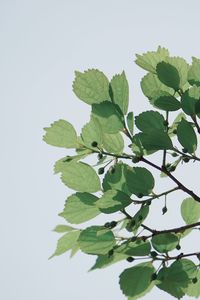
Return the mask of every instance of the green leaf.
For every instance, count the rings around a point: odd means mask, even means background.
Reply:
[[[132,203],[132,202],[129,196],[126,194],[120,191],[114,190],[108,190],[108,191],[104,193],[102,197],[97,201],[97,206],[101,212],[102,212],[107,214],[116,212],[124,208]]]
[[[175,297],[179,299],[183,297],[185,294],[187,290],[187,288],[190,282],[191,268],[189,272],[188,267],[188,260],[184,259],[180,259],[182,260],[176,261],[168,268],[165,267],[160,270],[157,277],[158,281],[161,281],[157,284],[156,284],[158,288],[165,291]]]
[[[96,205],[99,198],[91,194],[85,192],[83,193],[77,193],[70,196],[68,198],[65,204],[65,207],[63,212],[58,215],[64,217],[67,221],[73,224],[79,224],[87,221],[95,217],[101,213]]]
[[[177,128],[177,134],[178,140],[183,147],[188,150],[189,153],[194,153],[194,152],[197,148],[197,137],[195,132],[191,124],[184,119],[182,119]]]
[[[103,136],[103,148],[110,153],[119,154],[121,154],[123,152],[124,146],[124,141],[122,135],[119,133],[112,134],[104,133]]]
[[[93,118],[91,118],[90,122],[85,125],[82,129],[81,136],[84,143],[87,147],[92,148],[92,144],[94,141],[97,142],[98,146],[102,147],[101,146],[103,142],[103,135],[99,122]]]
[[[192,65],[189,70],[188,73],[188,80],[191,85],[193,85],[200,86],[200,59],[193,57],[192,58]]]
[[[153,129],[161,130],[163,131],[165,130],[164,121],[164,117],[159,112],[153,111],[146,111],[142,113],[135,117],[135,123],[138,129],[144,132],[147,132],[152,130]]]
[[[150,171],[145,168],[139,167],[132,167],[134,168],[128,167],[126,173],[126,178],[129,191],[133,194],[137,195],[141,194],[147,196],[145,195],[149,195],[152,191],[155,183],[154,178]]]
[[[156,69],[157,75],[160,81],[167,86],[172,88],[177,91],[180,87],[180,79],[178,70],[173,66],[170,64],[163,61],[157,64]]]
[[[110,100],[109,91],[109,82],[106,76],[100,71],[95,69],[91,69],[83,73],[76,71],[75,74],[76,75],[75,79],[73,83],[73,90],[77,97],[86,103],[92,105],[90,104],[99,103],[108,100]]]
[[[62,233],[74,230],[76,229],[68,225],[58,225],[54,228],[53,232],[54,231],[58,233]]]
[[[161,234],[160,234],[153,236],[151,241],[154,248],[156,250],[161,253],[165,253],[174,249],[175,249],[179,242],[179,240],[177,236],[175,234],[171,233],[163,233]]]
[[[92,116],[93,116],[99,121],[100,125],[102,128],[103,132],[108,133],[116,133],[123,129],[124,127],[122,115],[119,112],[119,111],[116,104],[106,101],[99,104],[93,104],[92,107]]]
[[[132,296],[130,297],[138,296],[142,293],[143,293],[147,290],[149,290],[150,286],[153,287],[154,283],[152,283],[151,279],[152,275],[155,271],[155,270],[151,263],[141,263],[131,268],[125,269],[121,274],[119,284],[120,282],[120,287],[123,293],[127,296]]]
[[[129,166],[121,162],[120,162],[115,165],[115,171],[113,174],[110,170],[106,173],[102,184],[104,191],[105,192],[111,189],[121,191],[128,195],[130,195],[130,193],[128,189],[126,180],[125,173],[128,167]]]
[[[97,258],[95,263],[90,270],[91,271],[96,269],[100,269],[105,268],[115,263],[125,259],[127,258],[127,255],[119,253],[114,252],[113,255],[109,256],[108,254],[104,255],[99,255]]]
[[[188,115],[193,115],[197,113],[199,113],[200,94],[200,87],[194,86],[193,86],[182,95],[181,101],[181,105],[184,112]]]
[[[62,168],[62,173],[61,178],[62,182],[70,188],[80,192],[85,192],[94,193],[100,190],[101,188],[100,180],[95,171],[92,167],[87,164],[80,162],[72,162],[70,163],[65,165],[63,169]]]
[[[171,140],[169,136],[166,132],[160,130],[156,130],[154,129],[146,133],[141,133],[140,135],[140,139],[143,146],[145,150],[150,151],[162,150],[173,149],[173,145]]]
[[[45,128],[43,129],[47,132],[46,133],[43,137],[43,140],[48,144],[59,147],[68,148],[77,148],[78,146],[78,144],[76,132],[72,125],[68,122],[60,119],[61,120],[55,121],[52,125],[51,123],[51,127]]]
[[[104,230],[106,229],[100,226],[91,226],[81,232],[78,242],[79,242],[80,249],[84,252],[90,254],[98,254],[96,255],[103,254],[107,254],[109,250],[110,250],[114,247],[115,243],[115,239],[114,235],[111,230]]]
[[[189,65],[186,61],[186,60],[180,57],[167,57],[166,62],[175,67],[178,72],[180,79],[180,89],[181,87],[183,91],[184,89],[184,87],[188,84],[187,79],[188,75]]]
[[[187,290],[186,294],[192,297],[199,298],[200,294],[200,269],[197,273],[196,277],[197,279],[197,281],[194,285],[193,281],[192,284],[191,282]]]
[[[128,128],[131,134],[133,135],[134,125],[134,117],[133,112],[129,112],[127,116],[127,122]]]
[[[147,52],[141,55],[136,54],[137,59],[135,61],[137,65],[144,69],[153,73],[155,73],[157,64],[162,61],[165,60],[166,57],[169,56],[169,51],[166,49],[159,46],[157,50],[158,51]]]
[[[182,111],[181,114],[180,112],[174,120],[171,126],[169,127],[168,132],[169,136],[171,137],[175,136],[175,133],[173,132],[176,132],[178,125],[181,121],[182,119],[186,119],[186,117],[184,113]]]
[[[181,214],[183,219],[186,223],[187,224],[191,224],[197,222],[200,218],[200,203],[196,201],[192,198],[187,198],[185,199],[184,199],[181,205]]]
[[[136,154],[136,156],[141,157],[139,156],[144,156],[149,155],[155,152],[155,150],[146,150],[142,144],[142,140],[141,140],[143,136],[143,134],[141,133],[137,133],[139,134],[135,134],[132,140],[133,144],[132,143],[131,148],[134,154]]]
[[[127,230],[136,234],[136,233],[138,229],[147,217],[149,213],[149,206],[147,205],[143,206],[138,210],[138,211],[132,218],[130,221],[128,221],[126,228]]]
[[[111,85],[112,95],[112,96],[114,103],[118,105],[123,113],[124,114],[126,114],[128,109],[129,95],[129,88],[125,73],[123,70],[122,74],[118,74],[113,77],[110,84]]]
[[[125,242],[115,249],[115,252],[120,253],[127,254],[125,255],[132,256],[145,256],[149,255],[149,254],[151,250],[151,246],[149,242],[147,241],[145,241],[145,242],[139,239],[135,241],[137,242]]]
[[[78,238],[80,234],[80,231],[71,231],[67,233],[58,240],[56,251],[54,253],[50,258],[55,257],[53,256],[58,256],[66,252],[74,247],[77,243]]]
[[[83,154],[72,156],[67,156],[62,158],[57,161],[56,162],[54,166],[54,173],[56,174],[60,172],[62,172],[63,169],[65,169],[65,165],[72,162],[77,162],[81,159],[86,157],[86,156],[91,153],[87,153],[89,154]]]
[[[181,107],[181,103],[173,96],[166,92],[161,92],[157,94],[156,97],[153,98],[151,102],[152,102],[154,106],[160,109],[167,111],[176,111],[180,109]]]
[[[149,73],[143,77],[141,83],[141,88],[145,96],[149,98],[151,104],[154,105],[153,102],[155,102],[151,99],[153,99],[160,93],[165,92],[171,95],[174,95],[174,91],[173,89],[168,87],[161,82],[158,78],[157,75],[150,73]]]

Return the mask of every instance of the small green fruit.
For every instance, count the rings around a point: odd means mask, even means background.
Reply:
[[[128,257],[126,260],[129,262],[133,262],[134,260],[134,258],[132,257]]]
[[[191,160],[187,157],[184,157],[183,160],[186,164],[187,163]]]
[[[150,254],[152,258],[153,258],[157,257],[158,253],[155,251],[151,251]]]
[[[135,155],[132,159],[133,164],[134,163],[138,163],[140,161],[140,157],[136,156]]]
[[[181,248],[182,247],[178,244],[176,247],[177,250],[180,250]]]
[[[112,221],[110,224],[110,227],[113,228],[117,225],[117,222],[116,221]]]
[[[138,198],[142,198],[144,195],[141,193],[140,192],[137,196]]]
[[[179,155],[175,152],[174,151],[171,155],[174,157],[177,157]]]
[[[164,215],[168,210],[166,206],[165,205],[162,209],[162,214]]]
[[[108,256],[110,257],[114,254],[114,250],[112,249],[108,251]]]
[[[131,238],[131,242],[135,242],[137,240],[137,236],[136,238],[135,236]]]
[[[95,141],[94,140],[91,144],[92,147],[97,147],[98,145],[99,144]]]
[[[198,280],[197,277],[196,277],[192,279],[192,283],[195,284],[196,284]]]
[[[98,174],[100,175],[104,173],[104,171],[105,171],[103,167],[102,167],[98,169]]]
[[[185,148],[183,148],[182,151],[183,153],[187,153],[189,151]]]
[[[110,222],[106,222],[104,225],[105,228],[110,228]]]
[[[168,126],[169,125],[168,121],[165,120],[163,123],[164,126]]]

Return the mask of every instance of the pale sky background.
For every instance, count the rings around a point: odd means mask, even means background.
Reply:
[[[86,273],[94,262],[94,258],[83,254],[77,254],[71,261],[68,254],[48,260],[55,248],[58,235],[50,230],[63,221],[57,215],[63,208],[66,197],[72,193],[60,181],[59,177],[53,176],[53,163],[67,153],[65,150],[51,147],[42,142],[43,128],[59,118],[63,118],[73,123],[78,131],[89,118],[89,107],[76,98],[71,89],[75,69],[81,71],[91,68],[99,68],[110,78],[114,74],[125,70],[130,84],[130,108],[136,115],[143,110],[152,109],[141,92],[139,82],[144,73],[134,62],[135,53],[142,53],[148,50],[155,50],[159,44],[169,48],[172,54],[182,56],[190,60],[191,55],[200,57],[199,30],[199,20],[200,2],[192,0],[188,1],[132,0],[70,0],[31,0],[18,1],[0,0],[0,60],[1,138],[1,192],[0,229],[1,237],[0,260],[0,298],[4,300],[103,300],[125,300],[118,287],[118,276],[124,268],[132,266],[125,261],[112,267],[98,271]],[[147,224],[155,226],[157,222],[162,229],[184,224],[179,215],[180,200],[188,196],[178,192],[169,198],[169,214],[161,218],[160,212],[163,205],[163,200],[158,201],[152,209],[152,216]],[[182,167],[175,175],[197,192],[199,192],[199,182],[196,164],[190,163]],[[160,299],[169,300],[174,298],[156,288],[142,299],[149,300]],[[197,239],[193,236],[182,241],[186,251],[199,250]],[[158,192],[175,185],[166,179],[159,180],[156,186]],[[105,217],[98,220],[105,222]]]

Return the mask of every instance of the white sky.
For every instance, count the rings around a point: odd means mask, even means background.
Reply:
[[[60,182],[59,177],[53,176],[52,166],[55,160],[65,155],[66,151],[48,146],[42,142],[43,128],[59,118],[63,118],[73,123],[78,131],[89,118],[89,106],[77,100],[71,89],[75,69],[82,71],[93,67],[101,69],[109,77],[125,69],[130,85],[130,107],[136,115],[143,110],[151,109],[147,101],[142,95],[139,82],[144,73],[134,63],[134,54],[156,49],[159,44],[169,48],[172,54],[182,56],[190,60],[191,55],[200,57],[199,34],[199,20],[200,2],[192,0],[188,1],[164,1],[154,0],[150,1],[118,0],[64,0],[23,0],[0,0],[0,84],[1,114],[1,190],[0,231],[1,235],[0,266],[0,298],[4,300],[82,300],[125,300],[118,287],[118,276],[122,270],[131,264],[124,262],[107,269],[86,273],[95,259],[80,253],[70,261],[67,254],[49,261],[48,258],[54,250],[58,236],[50,230],[62,221],[57,215],[62,209],[66,198],[71,192]],[[163,205],[162,199],[152,210],[152,219],[148,222],[164,228],[183,224],[178,211],[181,199],[186,196],[179,192],[169,199],[170,217],[160,217],[160,211]],[[197,169],[191,164],[185,166],[175,174],[198,192],[199,184]],[[168,300],[173,298],[155,288],[152,292],[142,299],[148,300],[160,299]],[[185,249],[199,250],[197,241],[194,237],[183,242]],[[157,191],[173,186],[172,182],[162,179],[161,186],[157,184]]]

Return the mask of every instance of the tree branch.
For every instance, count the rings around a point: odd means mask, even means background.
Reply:
[[[166,168],[162,168],[146,159],[143,157],[142,156],[141,161],[142,161],[151,166],[164,173],[169,177],[176,183],[179,188],[194,198],[195,201],[200,202],[200,197],[197,196],[199,195],[197,195],[191,190],[190,190],[185,186],[175,177],[168,171],[167,172]]]

